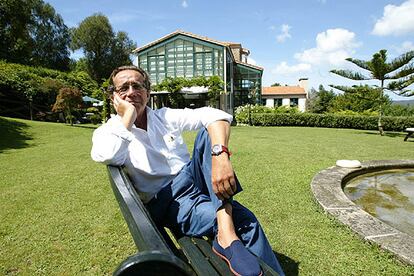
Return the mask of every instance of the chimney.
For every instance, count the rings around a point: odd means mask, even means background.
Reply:
[[[299,87],[303,88],[305,91],[307,95],[308,93],[308,78],[300,78],[299,81]]]
[[[250,50],[245,48],[242,48],[241,54],[242,56],[242,60],[244,63],[248,63],[247,60],[250,53]]]

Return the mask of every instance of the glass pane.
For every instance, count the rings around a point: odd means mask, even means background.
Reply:
[[[161,48],[160,46],[157,50],[157,54],[164,54],[165,52],[165,48],[163,45]]]
[[[203,46],[198,44],[194,44],[195,50],[195,52],[203,52]]]

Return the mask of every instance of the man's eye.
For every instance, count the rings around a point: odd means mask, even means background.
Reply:
[[[123,86],[118,90],[123,93],[128,91],[129,90],[129,86]]]
[[[134,90],[142,90],[143,88],[143,86],[142,85],[138,83],[135,83],[131,85]]]

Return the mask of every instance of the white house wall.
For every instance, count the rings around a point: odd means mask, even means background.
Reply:
[[[282,101],[282,105],[285,106],[290,106],[290,99],[288,98],[283,98]]]
[[[266,106],[269,107],[273,108],[274,106],[274,99],[266,99]]]
[[[306,98],[299,98],[298,101],[298,109],[302,112],[306,111],[305,110],[306,104]],[[273,98],[267,98],[266,101],[266,107],[274,107],[275,99]],[[283,98],[282,101],[282,105],[285,106],[290,106],[290,98]]]
[[[298,109],[302,112],[306,111],[305,110],[306,102],[306,98],[299,98],[298,103]]]

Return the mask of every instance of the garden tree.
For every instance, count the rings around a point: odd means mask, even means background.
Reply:
[[[332,103],[336,96],[334,92],[331,90],[329,91],[325,89],[323,85],[319,85],[319,90],[314,90],[316,89],[312,88],[310,93],[310,97],[308,101],[306,101],[306,109],[308,112],[317,113],[327,113],[332,105]]]
[[[368,61],[350,58],[345,59],[369,73],[369,75],[349,70],[331,70],[331,72],[346,78],[357,81],[372,80],[378,80],[381,84],[376,86],[379,90],[378,97],[380,103],[386,90],[402,96],[410,96],[414,95],[414,91],[407,88],[414,83],[414,66],[412,62],[414,55],[414,51],[410,51],[394,59],[390,62],[387,62],[387,51],[383,49],[373,55],[372,59]],[[383,111],[381,103],[379,107],[378,128],[381,135],[384,135],[382,120]],[[329,85],[332,87],[347,92],[354,92],[354,88],[343,86]],[[384,81],[390,81],[386,84]]]
[[[381,95],[380,96],[381,92],[380,88],[373,88],[368,85],[362,85],[358,86],[352,86],[353,91],[349,90],[340,95],[336,96],[333,100],[329,111],[334,112],[344,111],[348,110],[360,113],[367,111],[379,111],[380,107],[385,108],[391,104],[390,98],[386,95]]]
[[[270,86],[273,87],[281,86],[281,84],[279,83],[274,83]]]
[[[183,87],[187,87],[188,82],[186,78],[180,77],[175,78],[167,77],[162,82],[155,86],[153,88],[154,91],[166,91],[170,92],[168,95],[168,101],[167,105],[170,107],[174,108],[183,107],[185,103],[184,97],[183,96],[180,92]]]
[[[222,79],[218,76],[212,76],[207,79],[205,87],[206,85],[208,88],[208,97],[211,105],[215,106],[219,101],[220,99],[220,95],[224,92],[223,87],[224,87],[224,83]]]
[[[77,60],[72,59],[70,63],[70,71],[81,71],[88,72],[87,62],[86,58],[82,57]]]
[[[68,70],[69,62],[69,44],[70,40],[69,31],[59,14],[55,13],[54,9],[51,5],[40,0],[4,0],[0,2],[0,59],[11,62],[39,66],[61,70]]]
[[[127,65],[131,64],[130,54],[136,46],[134,42],[130,40],[125,32],[114,33],[107,17],[98,13],[84,19],[77,28],[71,29],[71,36],[72,40],[71,45],[72,50],[82,49],[85,55],[87,71],[98,84],[102,84],[112,71],[115,68],[122,65]]]
[[[67,121],[68,119],[72,127],[73,123],[73,117],[72,113],[75,108],[79,108],[81,105],[83,101],[82,100],[82,95],[78,88],[72,88],[66,87],[60,89],[54,105],[52,109],[53,112],[63,111],[66,116],[65,116]]]

